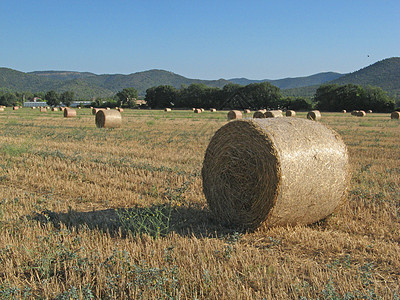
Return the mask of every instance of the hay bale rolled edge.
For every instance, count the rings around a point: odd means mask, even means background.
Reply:
[[[286,116],[292,116],[292,117],[296,116],[296,112],[293,110],[287,110],[286,112]]]
[[[391,119],[400,119],[400,112],[399,111],[395,111],[391,113]]]
[[[362,110],[361,110],[357,112],[356,116],[358,117],[362,117],[366,116],[366,112]]]
[[[319,123],[297,118],[271,118],[267,119],[238,120],[228,123],[218,130],[212,138],[207,148],[202,168],[203,188],[209,207],[216,218],[224,222],[254,229],[261,225],[272,226],[308,224],[321,220],[332,213],[345,200],[350,177],[347,150],[342,140],[334,131]]]
[[[308,111],[307,118],[307,119],[314,120],[312,121],[317,121],[321,119],[321,115],[320,111],[316,110],[314,110],[309,112]]]
[[[236,110],[232,110],[228,112],[227,116],[228,120],[240,119],[242,118],[242,114],[241,111]]]
[[[99,128],[116,128],[121,127],[122,123],[122,118],[120,112],[116,110],[100,110],[96,113],[95,122],[96,126]]]
[[[67,118],[72,118],[77,116],[77,113],[75,109],[67,108],[65,108],[63,112],[64,112],[64,117]]]

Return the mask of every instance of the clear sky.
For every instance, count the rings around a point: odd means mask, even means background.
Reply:
[[[164,69],[190,78],[209,79],[244,77],[251,79],[277,79],[310,75],[321,72],[330,71],[345,73],[355,71],[385,58],[400,56],[400,0],[340,0],[332,1],[286,0],[242,1],[158,0],[129,1],[117,0],[0,0],[0,66],[15,69],[23,72],[49,70],[87,71],[99,74],[128,74],[151,69]]]

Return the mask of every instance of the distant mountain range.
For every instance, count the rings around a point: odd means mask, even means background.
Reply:
[[[58,71],[38,71],[26,73],[7,68],[0,68],[0,90],[42,92],[53,90],[58,92],[69,91],[74,91],[77,98],[82,99],[88,99],[94,97],[109,97],[126,87],[135,87],[138,91],[139,95],[144,96],[146,91],[149,87],[163,85],[171,85],[177,88],[194,83],[200,83],[208,86],[221,88],[228,83],[247,84],[267,81],[281,89],[283,95],[300,96],[312,96],[320,84],[327,83],[333,83],[344,84],[348,83],[377,86],[381,87],[390,94],[400,98],[400,57],[396,57],[383,60],[357,71],[347,74],[328,72],[320,73],[305,77],[287,78],[276,80],[252,80],[241,78],[210,80],[190,79],[165,70],[152,70],[125,75],[119,74],[108,74],[98,75],[88,72]]]

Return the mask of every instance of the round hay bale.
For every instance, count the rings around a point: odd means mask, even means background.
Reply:
[[[116,110],[100,110],[96,113],[95,122],[97,127],[100,128],[116,128],[121,127],[122,123],[122,118],[120,112]]]
[[[342,114],[343,112],[344,114],[348,112],[346,110],[342,110]]]
[[[47,112],[47,108],[45,107],[40,107],[40,112]]]
[[[265,110],[259,110],[255,112],[254,111],[253,118],[265,118]]]
[[[246,109],[245,108],[244,113],[247,114],[251,113],[251,110],[250,109]]]
[[[123,112],[125,110],[123,108],[119,108],[117,109],[119,112]]]
[[[273,110],[271,111],[267,111],[264,113],[265,117],[266,118],[270,118],[283,117],[282,112],[281,110]]]
[[[15,106],[14,105],[13,110],[18,110],[19,108],[19,106]]]
[[[356,116],[357,116],[358,110],[353,110],[351,113],[351,115]]]
[[[31,107],[31,109],[36,109],[36,107]]]
[[[106,107],[106,110],[111,110],[111,108],[110,107]]]
[[[358,117],[362,117],[366,116],[366,115],[365,111],[361,110],[359,111],[358,111],[356,116]]]
[[[202,113],[202,110],[200,109],[196,109],[195,108],[194,113]]]
[[[4,108],[2,107],[0,107],[0,111],[4,111]]]
[[[242,117],[242,115],[241,111],[236,110],[232,110],[228,112],[227,116],[228,120],[239,119],[243,118]]]
[[[369,113],[369,114],[373,112],[372,110],[368,110],[367,113]]]
[[[391,119],[400,119],[400,112],[399,111],[395,111],[391,113]]]
[[[210,108],[210,112],[215,112],[218,111],[214,108]]]
[[[192,108],[193,113],[196,109],[197,108]]]
[[[320,123],[300,118],[269,118],[261,119],[239,120],[227,123],[214,134],[207,148],[202,169],[203,189],[210,211],[223,222],[254,229],[263,224],[267,227],[314,223],[328,216],[345,200],[350,176],[347,149],[341,138],[334,131]]]
[[[203,108],[201,108],[201,111],[204,112],[206,110]]]
[[[58,107],[54,107],[50,110],[55,111],[59,111],[59,108]]]
[[[60,110],[63,111],[67,108],[65,107],[60,107]]]
[[[286,112],[286,116],[292,116],[292,117],[296,116],[296,112],[293,110],[287,110]]]
[[[76,117],[77,114],[75,109],[67,108],[65,108],[64,111],[64,117],[67,118],[71,118]]]
[[[173,110],[170,108],[165,108],[164,110],[165,112],[169,112]]]
[[[315,110],[308,112],[307,117],[307,119],[313,120],[316,121],[321,119],[321,115],[320,111],[316,110]]]

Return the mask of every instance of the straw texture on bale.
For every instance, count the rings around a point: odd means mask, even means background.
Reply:
[[[253,118],[265,118],[265,110],[259,110],[255,112],[254,111]]]
[[[286,112],[286,116],[292,116],[292,117],[296,116],[296,112],[293,110],[287,110]]]
[[[67,108],[65,108],[64,111],[64,116],[65,118],[69,118],[76,117],[77,113],[75,109]]]
[[[238,120],[227,123],[214,134],[207,148],[202,169],[203,189],[209,208],[216,218],[223,222],[254,229],[262,225],[269,227],[313,223],[326,217],[342,204],[346,197],[350,176],[347,149],[341,138],[332,130],[320,123],[300,118],[270,118],[266,119]]]
[[[165,108],[164,110],[165,112],[169,112],[173,110],[170,108]]]
[[[240,119],[242,118],[242,114],[241,111],[236,110],[232,110],[230,111],[229,111],[227,115],[229,121],[230,120],[236,119]]]
[[[120,112],[116,110],[100,110],[96,113],[95,122],[97,127],[100,128],[116,128],[121,127],[122,123],[122,118]]]
[[[244,113],[247,114],[251,113],[251,110],[250,109],[246,109],[245,108]]]
[[[320,111],[316,110],[315,110],[308,112],[307,117],[307,119],[313,120],[316,121],[321,119],[321,115]]]
[[[399,111],[395,111],[391,113],[391,119],[400,119],[400,112]]]
[[[342,110],[342,113],[347,113],[347,111],[346,110]]]
[[[41,107],[40,110],[40,112],[47,112],[47,111],[46,107]]]
[[[200,109],[196,109],[195,108],[194,113],[202,113],[202,110]]]
[[[366,112],[362,110],[358,111],[356,116],[358,117],[362,117],[366,116]]]
[[[216,109],[214,108],[210,108],[210,112],[216,112]]]
[[[282,112],[281,110],[273,110],[271,111],[267,111],[264,113],[265,117],[266,118],[270,118],[283,117]]]

